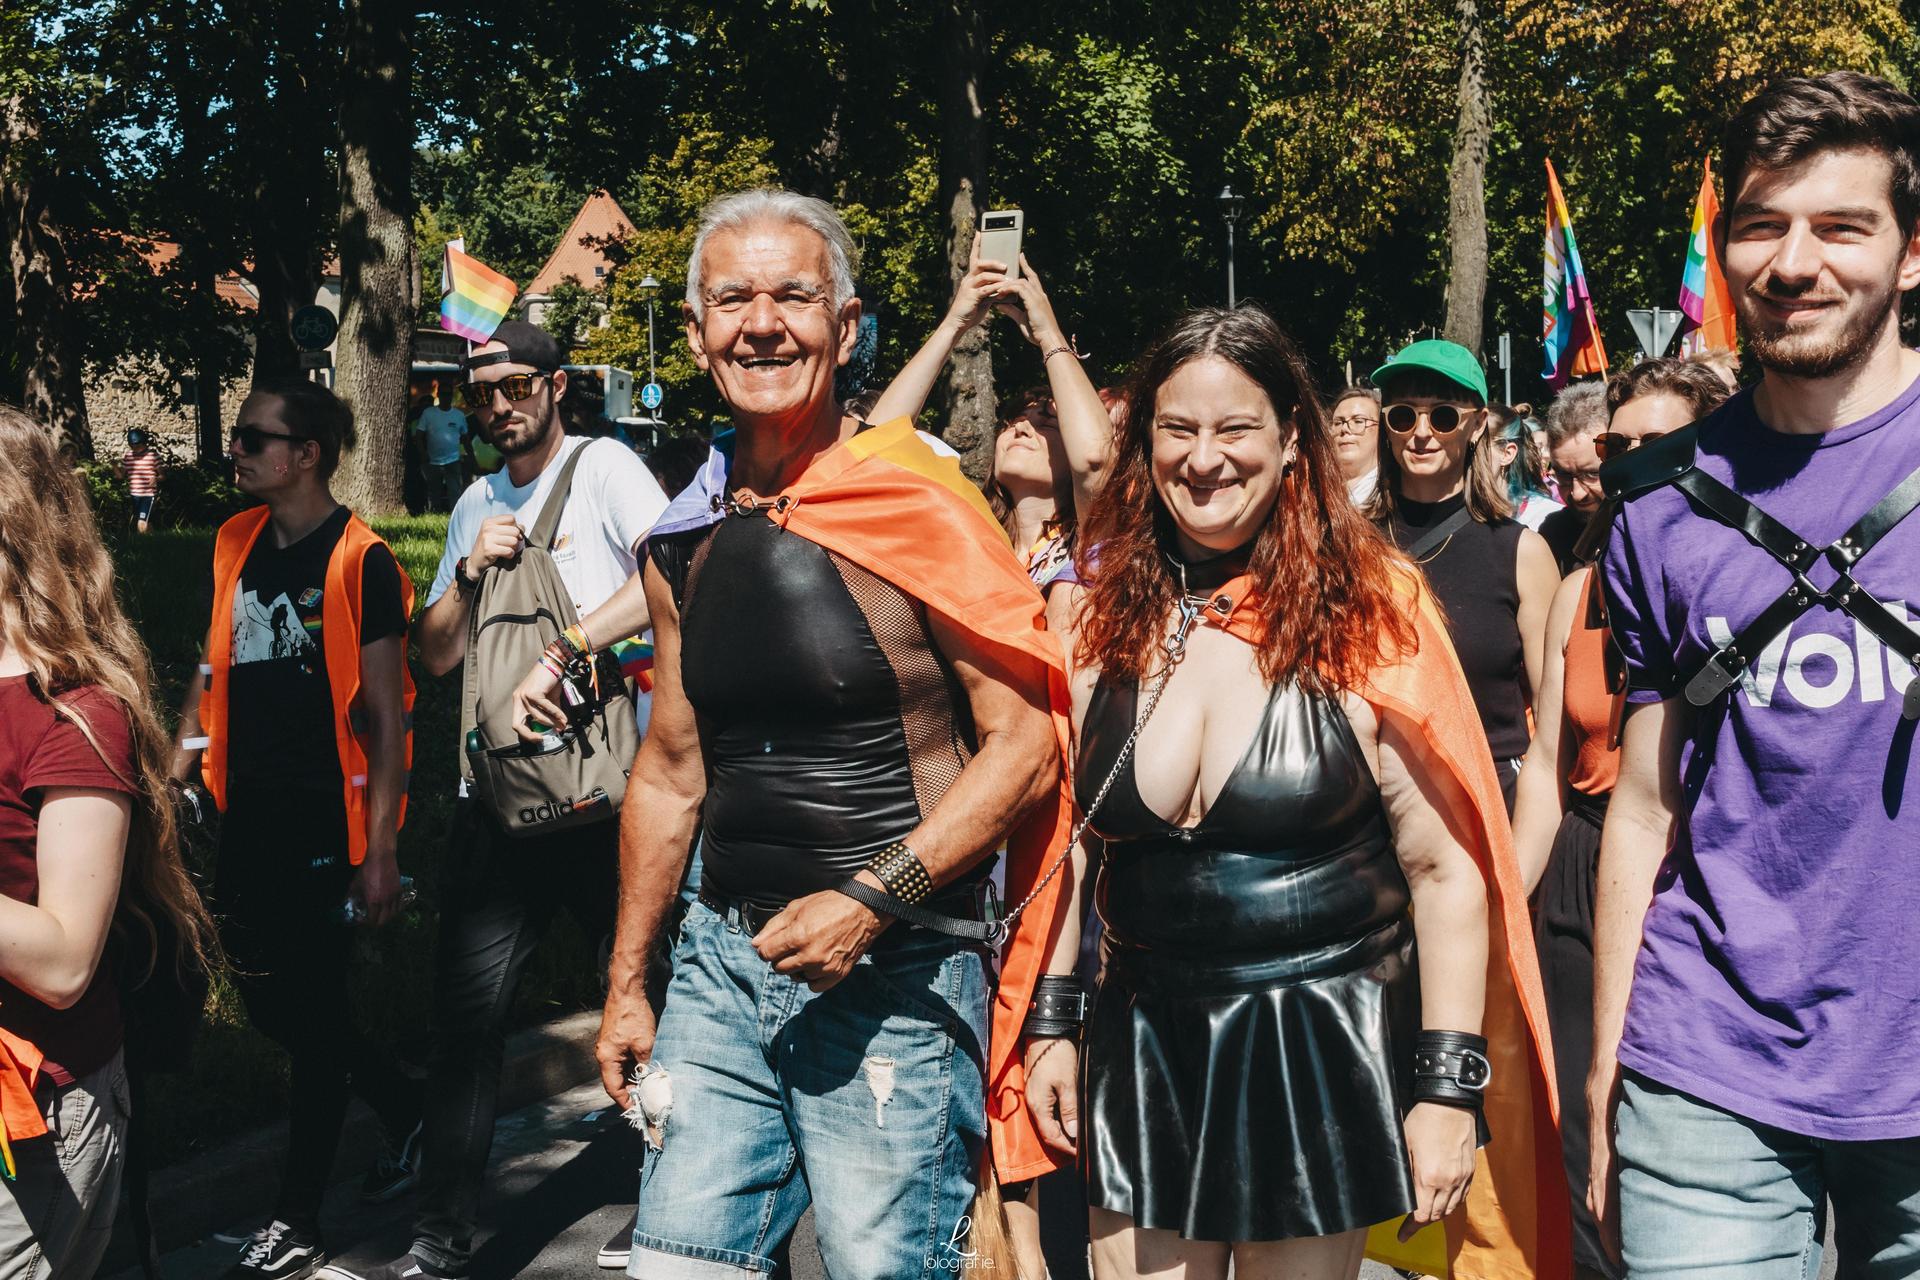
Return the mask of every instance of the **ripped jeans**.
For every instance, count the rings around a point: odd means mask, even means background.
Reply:
[[[645,1160],[629,1275],[645,1280],[730,1280],[773,1272],[800,1217],[811,1202],[821,1253],[829,1280],[885,1280],[953,1274],[964,1268],[969,1214],[984,1140],[985,968],[979,952],[956,940],[895,924],[843,981],[822,994],[776,972],[754,952],[749,934],[698,902],[686,914],[645,1092],[660,1147]]]

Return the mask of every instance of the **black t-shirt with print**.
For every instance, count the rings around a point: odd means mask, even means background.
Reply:
[[[305,537],[283,549],[273,546],[270,529],[264,529],[246,557],[234,595],[228,720],[230,773],[236,781],[293,785],[302,789],[337,787],[342,778],[334,732],[330,682],[321,647],[324,592],[329,561],[352,513],[343,505]],[[405,631],[407,625],[398,566],[388,549],[375,547],[366,554],[362,584],[362,646]]]

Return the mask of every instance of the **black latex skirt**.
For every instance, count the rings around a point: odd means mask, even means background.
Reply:
[[[1345,1233],[1406,1214],[1414,1203],[1403,1129],[1420,1004],[1407,885],[1392,850],[1376,787],[1337,703],[1277,689],[1255,740],[1199,828],[1180,832],[1147,810],[1126,770],[1094,823],[1108,843],[1096,897],[1106,929],[1103,978],[1087,1025],[1082,1054],[1082,1165],[1091,1204],[1195,1240],[1265,1241]],[[1101,687],[1089,707],[1080,756],[1080,783],[1098,785],[1133,715],[1132,689]]]

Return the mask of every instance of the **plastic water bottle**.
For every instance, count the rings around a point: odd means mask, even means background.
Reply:
[[[342,922],[350,926],[357,926],[365,923],[367,917],[364,905],[350,894],[343,904],[341,915]],[[399,896],[399,910],[404,911],[409,909],[417,902],[417,894],[412,877],[402,874],[399,878],[400,891]]]

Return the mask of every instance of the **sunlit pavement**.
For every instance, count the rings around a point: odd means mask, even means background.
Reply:
[[[478,1280],[504,1280],[508,1277],[585,1280],[620,1275],[596,1266],[597,1251],[631,1214],[638,1176],[639,1137],[607,1109],[605,1094],[596,1082],[563,1092],[502,1117],[497,1128],[473,1276]],[[375,1265],[400,1253],[409,1244],[413,1197],[371,1208],[357,1203],[358,1170],[330,1193],[323,1221],[335,1263],[348,1269]],[[208,1240],[163,1256],[166,1280],[216,1280],[234,1263],[239,1246]],[[810,1216],[802,1222],[791,1249],[792,1280],[826,1280],[813,1242]],[[1369,1261],[1362,1269],[1361,1280],[1395,1280],[1397,1273]],[[1836,1262],[1830,1246],[1823,1259],[1822,1280],[1833,1278]],[[137,1269],[112,1273],[106,1280],[139,1280]],[[233,1224],[235,1231],[259,1226],[252,1222]],[[267,1203],[273,1189],[263,1188],[262,1203]]]

